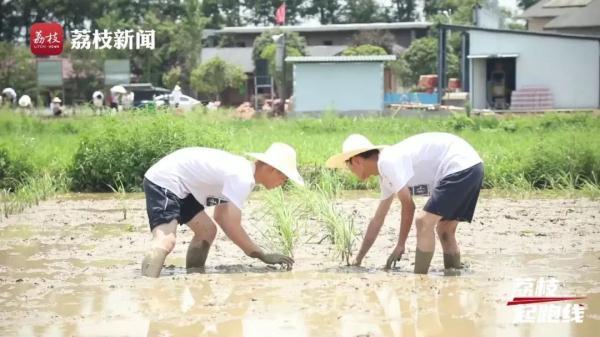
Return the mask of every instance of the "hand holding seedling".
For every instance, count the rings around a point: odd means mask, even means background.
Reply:
[[[294,263],[294,260],[291,258],[282,254],[274,253],[264,253],[262,252],[258,254],[257,253],[256,257],[266,264],[276,264],[285,265],[287,269],[291,269],[291,267]]]
[[[397,245],[387,260],[386,264],[385,269],[388,270],[392,268],[395,268],[397,260],[398,261],[400,261],[401,257],[405,250],[404,246]]]

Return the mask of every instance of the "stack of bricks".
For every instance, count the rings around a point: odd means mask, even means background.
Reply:
[[[531,86],[529,87],[524,87],[518,90],[512,92],[511,101],[511,110],[541,110],[552,109],[554,105],[553,95],[549,89],[545,87],[537,87]]]

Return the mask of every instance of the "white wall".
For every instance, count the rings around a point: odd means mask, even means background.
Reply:
[[[516,86],[517,90],[525,86],[544,86],[549,88],[554,96],[554,108],[596,108],[600,106],[600,42],[596,40],[578,39],[557,37],[470,30],[470,54],[474,55],[506,53],[519,55],[516,59]],[[472,92],[473,96],[480,91],[473,88]],[[479,98],[473,97],[473,103],[479,102]],[[473,69],[473,76],[477,77],[477,70]]]
[[[335,109],[336,112],[378,112],[383,110],[384,89],[383,68],[383,62],[330,62],[326,63],[294,63],[294,109],[295,113],[312,112],[322,112],[330,108]]]

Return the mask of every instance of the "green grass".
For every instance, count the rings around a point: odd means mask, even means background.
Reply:
[[[66,191],[68,183],[64,174],[53,176],[47,173],[43,173],[37,176],[28,176],[25,180],[16,190],[12,191],[5,189],[0,189],[0,202],[2,214],[4,217],[21,212],[26,208],[36,205],[57,193]]]
[[[337,204],[338,198],[342,190],[343,184],[342,180],[330,170],[325,170],[322,175],[323,179],[313,182],[309,188],[297,189],[293,191],[294,197],[298,204],[302,205],[306,214],[316,217],[319,222],[324,228],[326,235],[319,242],[328,239],[333,246],[335,256],[350,266],[350,260],[353,255],[354,248],[358,235],[358,231],[354,224],[354,213],[349,217],[345,216]]]
[[[263,236],[268,242],[272,249],[274,249],[293,258],[295,249],[299,241],[301,234],[304,230],[306,214],[303,213],[299,204],[291,200],[281,188],[263,194],[264,205],[269,221],[269,226],[263,232]]]
[[[51,119],[24,117],[7,110],[0,110],[0,144],[25,158],[35,172],[47,172],[53,176],[65,173],[72,181],[70,189],[74,191],[106,191],[118,173],[123,177],[123,185],[127,191],[141,191],[140,176],[157,156],[180,146],[197,145],[215,146],[239,154],[254,151],[263,151],[274,141],[286,142],[296,148],[302,175],[311,183],[324,184],[333,179],[339,180],[342,189],[378,189],[377,178],[362,183],[344,171],[333,172],[323,169],[324,162],[331,155],[340,151],[343,140],[351,133],[362,133],[377,144],[393,144],[411,135],[428,131],[441,131],[454,133],[466,139],[480,154],[485,162],[485,188],[517,191],[547,189],[562,191],[588,190],[592,194],[599,189],[600,163],[600,116],[588,113],[496,117],[408,118],[375,117],[355,118],[341,118],[328,114],[321,118],[234,120],[230,110],[194,111],[177,117],[163,112],[136,111],[110,116],[92,116],[82,113],[74,117]],[[82,175],[74,177],[73,172],[79,168]],[[83,150],[88,150],[84,156],[75,157]],[[93,184],[81,186],[82,182],[92,182],[93,176]]]
[[[123,220],[127,220],[127,215],[128,209],[126,199],[127,199],[127,195],[126,190],[123,184],[121,179],[117,179],[115,183],[116,187],[116,188],[111,185],[109,185],[109,187],[117,197],[123,216]]]

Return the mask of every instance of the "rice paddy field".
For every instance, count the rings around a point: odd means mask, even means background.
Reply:
[[[235,120],[229,111],[195,111],[181,115],[140,111],[111,116],[95,116],[90,113],[55,119],[32,118],[5,109],[0,114],[0,336],[509,336],[596,336],[600,323],[600,115],[588,113],[418,118],[381,117],[343,118],[327,113],[321,118]],[[398,238],[401,205],[395,201],[379,237],[360,268],[349,266],[378,202],[378,181],[359,182],[347,174],[324,169],[324,160],[341,149],[342,140],[351,133],[362,133],[374,143],[392,144],[416,133],[438,131],[455,133],[471,143],[485,161],[485,186],[472,224],[460,224],[457,235],[462,251],[464,268],[459,275],[444,275],[441,249],[438,244],[429,275],[412,274],[416,242],[413,228],[406,245],[408,250],[394,270],[384,272],[383,267]],[[263,151],[274,141],[289,143],[297,150],[301,171],[310,187],[301,190],[290,186],[272,191],[256,190],[243,214],[243,226],[260,246],[294,256],[293,270],[270,267],[247,257],[219,231],[205,270],[189,274],[185,268],[185,252],[193,233],[181,225],[176,246],[158,280],[140,277],[140,261],[150,240],[140,179],[147,168],[166,153],[183,146],[211,146],[237,153]],[[545,296],[543,282],[555,285],[551,295],[579,299],[541,304],[506,305],[517,296]],[[523,284],[533,286],[531,294],[522,294]],[[427,199],[416,198],[417,210]]]

